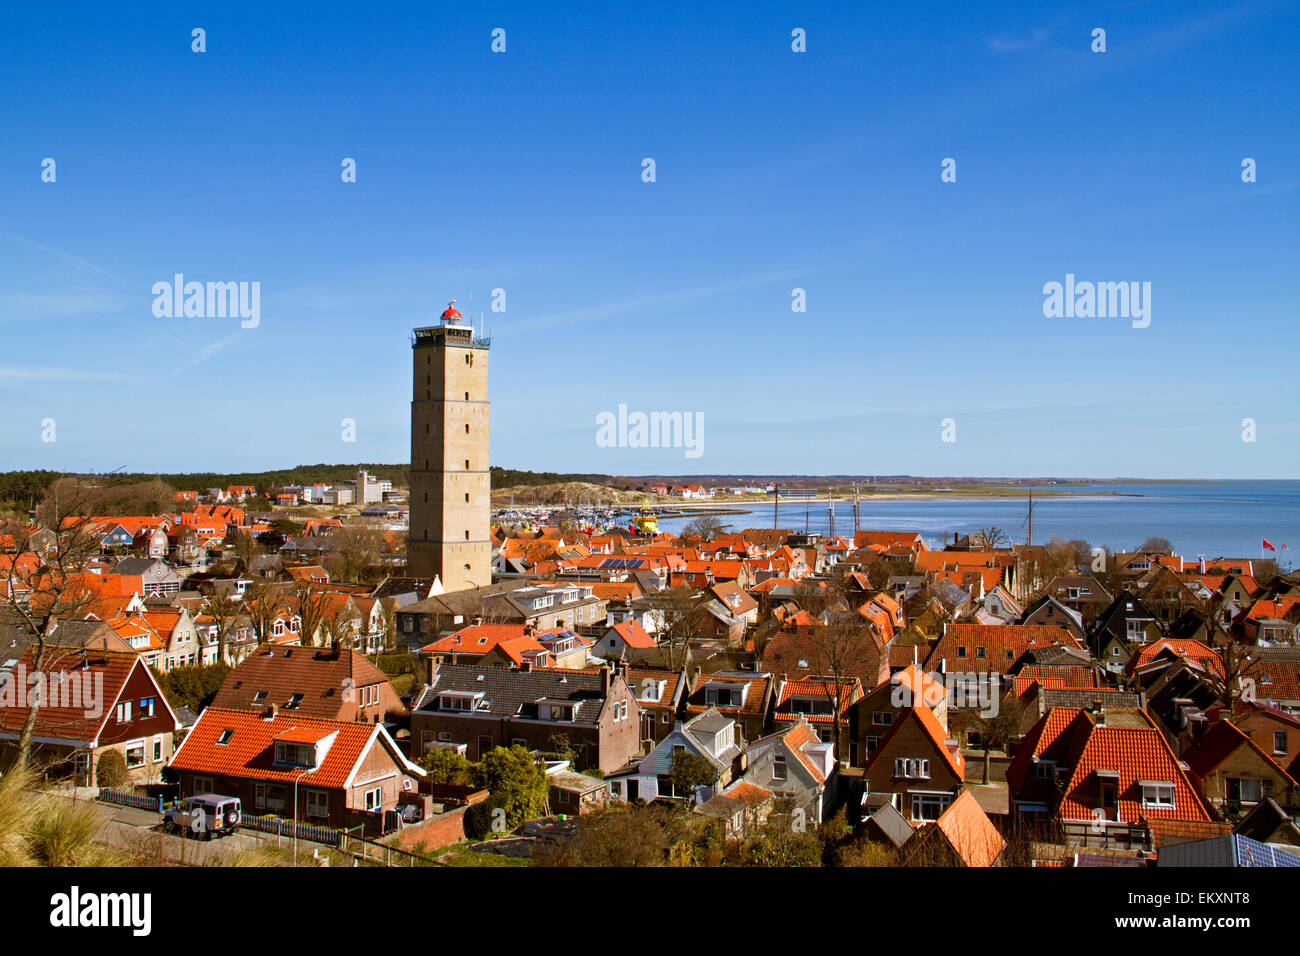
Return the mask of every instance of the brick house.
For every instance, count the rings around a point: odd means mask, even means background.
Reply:
[[[172,754],[174,733],[181,725],[143,660],[137,654],[89,648],[63,648],[55,664],[46,663],[42,673],[47,701],[38,711],[34,736],[34,760],[49,764],[49,774],[72,777],[81,785],[93,785],[100,760],[110,750],[122,753],[131,779],[141,783],[157,781]],[[31,654],[26,652],[14,669],[0,673],[0,762],[7,766],[30,710],[26,695],[37,677]]]
[[[483,666],[435,664],[430,678],[413,703],[411,719],[412,749],[416,758],[437,744],[466,744],[468,757],[476,761],[496,747],[518,744],[532,750],[557,751],[564,743],[578,755],[578,765],[609,772],[623,766],[640,752],[641,711],[623,670],[610,667],[582,670],[524,668],[515,670]]]
[[[180,779],[180,794],[215,793],[239,797],[246,813],[261,814],[273,813],[313,825],[342,828],[364,824],[368,833],[381,831],[383,812],[406,802],[420,803],[419,786],[426,776],[423,770],[405,758],[382,725],[316,718],[300,713],[247,711],[210,706],[205,710],[169,763]]]
[[[406,711],[386,676],[360,653],[352,649],[282,646],[263,647],[239,663],[227,676],[212,703],[214,707],[262,712],[272,706],[314,717],[353,722],[377,723]]]
[[[1267,798],[1273,798],[1280,806],[1295,809],[1297,801],[1296,783],[1278,762],[1230,720],[1223,719],[1214,723],[1200,734],[1182,757],[1189,767],[1191,780],[1204,800],[1224,817],[1231,819],[1239,817]]]
[[[914,823],[935,821],[952,803],[960,792],[964,778],[964,761],[956,742],[950,739],[932,710],[919,701],[915,705],[904,708],[867,761],[863,775],[867,803],[874,807],[890,802],[907,819]]]

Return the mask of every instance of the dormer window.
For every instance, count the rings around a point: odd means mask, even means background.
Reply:
[[[1173,782],[1159,781],[1139,781],[1142,791],[1142,808],[1163,809],[1175,809],[1175,786]]]
[[[275,764],[312,768],[316,767],[316,749],[313,745],[279,741],[275,742]]]

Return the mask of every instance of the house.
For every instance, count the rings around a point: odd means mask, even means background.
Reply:
[[[268,708],[336,721],[380,723],[405,713],[405,709],[386,676],[357,651],[349,649],[286,646],[262,648],[242,660],[225,678],[212,703],[214,707],[262,712]]]
[[[1268,797],[1285,807],[1295,809],[1300,797],[1295,782],[1278,762],[1226,717],[1212,724],[1198,736],[1183,756],[1200,796],[1222,816],[1229,819],[1238,818]]]
[[[411,736],[415,753],[421,755],[432,746],[451,743],[467,745],[469,759],[478,760],[497,746],[509,747],[518,744],[531,750],[552,751],[570,750],[578,754],[578,764],[607,772],[623,767],[640,752],[640,709],[625,679],[625,669],[608,666],[589,670],[538,669],[516,670],[435,662],[430,681],[421,689],[412,705]]]
[[[1098,617],[1090,633],[1088,642],[1090,650],[1099,662],[1109,670],[1121,673],[1132,654],[1133,646],[1161,636],[1156,622],[1156,616],[1144,606],[1137,596],[1128,591],[1123,591],[1115,599]]]
[[[1005,839],[989,818],[971,791],[964,788],[935,822],[926,824],[906,843],[902,859],[906,866],[944,866],[989,867],[996,865],[1007,844]]]
[[[860,652],[852,654],[837,654],[829,652],[823,638],[826,629],[821,624],[804,627],[797,626],[779,631],[771,637],[764,650],[760,669],[771,673],[782,674],[795,680],[813,677],[832,677],[832,657],[841,657],[841,676],[857,678],[864,688],[873,688],[888,679],[890,667],[885,643],[873,629],[864,629],[862,633],[863,642]]]
[[[179,592],[181,579],[176,570],[165,562],[153,557],[147,558],[127,558],[120,561],[114,566],[111,573],[130,580],[135,591],[145,597],[170,596]],[[166,554],[165,534],[162,555]]]
[[[147,666],[138,655],[87,647],[60,646],[57,653],[38,663],[30,649],[0,681],[0,761],[8,766],[30,711],[27,696],[17,690],[31,688],[35,680],[43,678],[47,702],[36,711],[34,760],[46,765],[51,777],[71,777],[81,785],[93,785],[100,760],[110,749],[123,755],[131,778],[139,783],[156,782],[172,754],[173,734],[181,725]]]
[[[948,695],[946,687],[913,663],[894,674],[887,681],[876,686],[853,704],[849,711],[848,730],[851,742],[849,759],[852,766],[864,766],[894,723],[911,707],[919,703],[927,707],[938,722],[946,738],[948,734]]]
[[[732,840],[741,840],[759,830],[767,821],[775,805],[776,795],[741,778],[694,808],[694,812],[716,819],[722,825],[725,838]]]
[[[641,739],[652,747],[670,732],[684,708],[684,702],[688,686],[685,666],[676,670],[663,668],[633,667],[628,670],[627,679],[642,713]]]
[[[608,798],[605,780],[571,770],[568,761],[559,761],[547,765],[546,776],[549,787],[548,801],[551,812],[564,815],[585,813],[604,807]]]
[[[648,650],[656,647],[657,643],[636,620],[630,619],[609,627],[592,648],[592,653],[609,658],[620,658],[626,650]]]
[[[1033,649],[1059,645],[1082,650],[1082,644],[1064,628],[1039,625],[1006,625],[950,624],[931,651],[926,663],[927,670],[944,674],[952,672],[959,673],[1003,674],[1011,673]]]
[[[873,808],[889,802],[911,823],[936,821],[959,794],[964,780],[965,765],[957,741],[950,738],[932,709],[920,700],[914,700],[911,705],[903,708],[866,761],[863,776],[864,785],[863,806]]]
[[[753,741],[746,750],[746,768],[742,781],[774,794],[778,800],[788,800],[792,811],[802,811],[808,825],[821,824],[833,811],[836,765],[832,744],[823,741],[815,729],[806,720],[800,720],[769,735]]]
[[[1167,741],[1143,709],[1078,708],[1054,707],[1033,725],[1013,757],[1006,775],[1017,825],[1040,825],[1054,818],[1062,825],[1067,842],[1078,844],[1128,845],[1149,850],[1155,846],[1151,827],[1157,823],[1210,823],[1212,817]]]
[[[245,813],[278,815],[309,824],[340,829],[362,826],[367,834],[386,833],[394,824],[384,814],[404,803],[423,803],[418,791],[426,776],[422,769],[407,759],[382,725],[325,719],[292,712],[259,712],[210,706],[206,708],[168,764],[178,777],[181,796],[212,792],[239,797]]]
[[[715,709],[725,716],[735,719],[740,725],[746,738],[756,738],[766,731],[773,701],[773,681],[770,674],[732,671],[719,671],[712,674],[699,674],[686,700],[685,709],[688,714],[698,714]]]
[[[734,778],[744,747],[744,738],[740,725],[714,708],[709,708],[684,722],[679,722],[647,756],[606,776],[612,799],[622,801],[642,800],[648,802],[657,800],[680,801],[692,798],[692,794],[682,790],[674,784],[671,776],[674,754],[684,752],[701,756],[712,769],[714,777],[712,784],[700,787],[693,795],[695,805],[703,805],[718,791],[726,788]]]
[[[1018,621],[1022,625],[1058,626],[1066,629],[1082,645],[1087,635],[1084,625],[1082,612],[1069,607],[1050,594],[1046,594],[1031,604]]]
[[[788,680],[783,678],[778,680],[774,693],[772,724],[779,729],[786,729],[800,722],[811,724],[819,740],[834,743],[836,703],[839,710],[841,734],[847,734],[850,721],[849,714],[853,706],[862,696],[861,682],[855,677],[838,683],[829,679]]]

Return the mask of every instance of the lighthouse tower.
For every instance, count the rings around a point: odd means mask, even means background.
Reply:
[[[411,409],[411,465],[408,546],[408,575],[415,577],[439,577],[446,592],[491,584],[488,364],[490,340],[477,335],[451,301],[437,325],[413,329],[413,397]]]

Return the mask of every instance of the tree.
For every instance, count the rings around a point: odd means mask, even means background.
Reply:
[[[220,586],[214,586],[212,591],[206,597],[201,607],[201,613],[212,618],[216,633],[217,645],[217,663],[228,664],[227,651],[227,640],[240,613],[240,607],[227,590]]]
[[[318,632],[323,630],[329,612],[330,596],[328,592],[323,591],[310,581],[304,581],[296,587],[301,639],[306,645],[317,645]]]
[[[714,785],[717,779],[717,772],[707,759],[700,755],[684,750],[674,751],[672,756],[669,776],[675,791],[689,794],[693,798],[697,789]],[[683,806],[690,808],[692,800],[685,800]]]
[[[844,711],[851,702],[857,685],[856,678],[877,662],[881,649],[874,638],[874,626],[855,612],[836,615],[827,625],[812,628],[808,640],[810,678],[822,680],[825,695],[831,705],[834,731],[834,753],[837,760],[841,757]]]
[[[542,851],[533,859],[536,864],[546,866],[634,867],[660,867],[665,865],[672,845],[667,820],[670,811],[657,804],[638,806],[619,803],[580,816],[573,841]]]
[[[102,788],[121,790],[129,789],[132,784],[123,754],[116,750],[107,750],[100,756],[96,769],[96,785]]]
[[[785,798],[778,801],[762,828],[744,843],[741,853],[741,863],[748,866],[781,867],[816,867],[821,865],[823,847],[817,837],[803,829],[801,814],[796,812],[791,799]]]
[[[258,578],[253,584],[251,595],[246,599],[245,606],[246,613],[250,621],[258,645],[271,643],[274,636],[274,625],[284,607],[281,586],[275,582],[265,578]]]
[[[334,530],[329,536],[330,548],[325,562],[336,580],[362,584],[372,568],[381,562],[384,552],[385,541],[382,528],[368,523],[350,523]]]
[[[420,760],[420,764],[428,773],[429,780],[434,783],[445,784],[469,784],[475,767],[464,755],[454,749],[442,747],[431,747]]]
[[[184,665],[175,667],[166,672],[153,671],[153,675],[169,704],[174,707],[184,706],[196,713],[201,713],[215,698],[231,669],[229,665],[220,661],[210,665]]]
[[[98,553],[99,543],[92,535],[88,513],[94,485],[82,478],[63,478],[51,484],[37,510],[38,522],[24,524],[14,538],[14,554],[4,567],[4,590],[0,603],[26,639],[27,666],[31,672],[49,674],[72,661],[81,649],[64,645],[56,635],[60,620],[83,620],[96,595],[81,575],[88,561]],[[37,685],[28,696],[28,710],[18,737],[11,769],[22,770],[28,766],[41,705],[41,684]]]
[[[681,530],[679,538],[693,542],[710,542],[723,533],[728,526],[723,524],[717,517],[709,515],[701,515],[688,522]]]
[[[977,530],[969,536],[971,544],[986,549],[996,549],[1009,542],[1009,537],[1001,528],[994,526],[988,526]]]
[[[1173,551],[1173,545],[1168,539],[1156,536],[1150,536],[1143,541],[1138,550],[1142,552],[1166,554],[1171,554]]]
[[[706,615],[702,593],[690,587],[667,588],[651,594],[642,599],[657,624],[655,635],[662,664],[666,668],[675,670],[680,668],[688,661],[690,645],[701,633]]]
[[[989,783],[991,756],[991,749],[1004,749],[1011,740],[1019,733],[1023,710],[1020,700],[1014,692],[1008,692],[999,699],[994,697],[992,710],[987,712],[982,708],[976,709],[971,715],[972,725],[976,728],[983,746],[983,784]],[[988,675],[989,679],[995,681],[999,680],[998,675]]]
[[[526,748],[517,744],[509,748],[497,747],[484,756],[474,769],[474,783],[487,789],[494,799],[493,809],[500,808],[505,810],[504,820],[507,830],[515,830],[524,823],[545,813],[549,794],[549,786],[544,769]]]

